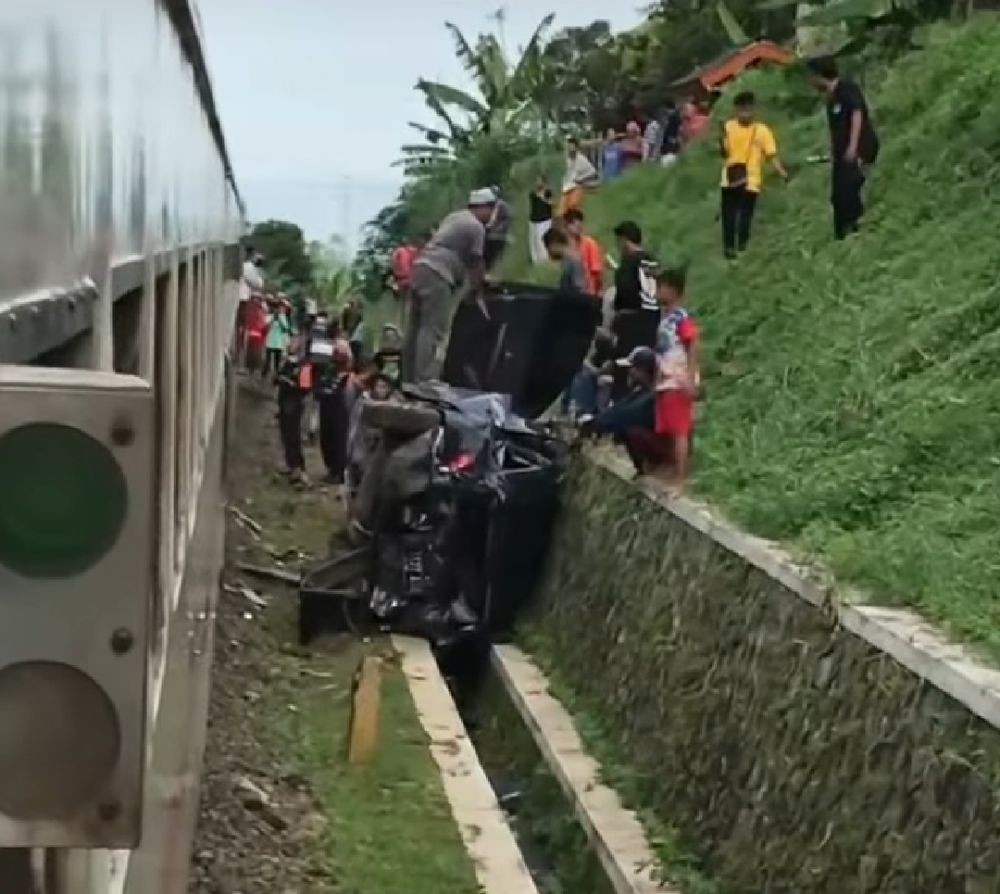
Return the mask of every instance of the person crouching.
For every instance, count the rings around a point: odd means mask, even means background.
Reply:
[[[657,435],[655,431],[655,387],[658,365],[657,355],[651,348],[639,347],[633,350],[628,357],[617,360],[616,365],[627,369],[628,393],[594,418],[583,423],[581,429],[583,433],[612,437],[615,441],[624,445],[638,476],[651,474],[672,461],[673,447],[669,439]]]

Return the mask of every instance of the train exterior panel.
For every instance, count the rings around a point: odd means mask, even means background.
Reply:
[[[246,219],[214,101],[197,12],[190,0],[30,0],[0,3],[0,363],[90,368],[140,376],[152,385],[156,410],[155,506],[156,536],[151,591],[136,597],[148,599],[153,632],[149,648],[147,764],[141,845],[134,851],[0,849],[0,889],[7,894],[170,894],[185,891],[205,728],[214,611],[224,551],[224,461],[227,432],[232,424],[234,383],[229,353],[238,298],[239,245]]]
[[[192,60],[191,46],[198,45],[197,16],[186,3],[150,0],[35,0],[0,5],[0,301],[41,288],[66,286],[87,276],[100,286],[109,268],[125,259],[180,246],[214,241],[231,242],[240,236],[243,216],[211,96]]]

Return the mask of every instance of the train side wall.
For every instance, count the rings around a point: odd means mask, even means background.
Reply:
[[[194,8],[188,0],[33,0],[0,4],[0,362],[95,368],[140,375],[153,384],[157,403],[158,544],[151,604],[149,765],[143,844],[136,852],[74,851],[7,852],[0,855],[0,889],[9,894],[118,894],[125,890],[153,894],[184,891],[204,732],[211,624],[223,556],[224,520],[223,453],[231,387],[229,353],[238,298],[238,242],[245,229],[244,210],[233,176],[213,101]]]

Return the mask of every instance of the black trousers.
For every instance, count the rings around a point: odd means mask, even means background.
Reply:
[[[840,240],[857,231],[861,219],[864,213],[862,191],[865,181],[864,169],[857,163],[849,163],[842,161],[834,161],[832,168],[831,201],[833,212],[835,237]]]
[[[261,373],[262,378],[266,379],[269,373],[273,372],[276,376],[281,365],[282,357],[282,353],[281,349],[267,348],[265,355]]]
[[[304,405],[304,397],[300,391],[288,390],[278,394],[278,417],[280,438],[285,460],[286,467],[291,471],[304,471],[305,466],[302,443],[302,420]]]
[[[340,388],[327,393],[322,393],[318,396],[319,410],[319,438],[321,452],[324,464],[331,479],[339,483],[343,483],[347,460],[347,447],[349,419],[344,393]]]
[[[746,249],[750,240],[752,223],[757,201],[757,193],[752,192],[745,187],[731,187],[721,189],[721,217],[724,249],[727,255],[733,255]]]

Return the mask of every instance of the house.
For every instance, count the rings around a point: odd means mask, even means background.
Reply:
[[[782,65],[790,64],[796,57],[793,52],[769,40],[758,40],[740,47],[728,50],[711,62],[699,67],[671,84],[671,92],[679,96],[700,99],[706,98],[720,90],[725,84],[742,74],[747,69],[767,64]]]

